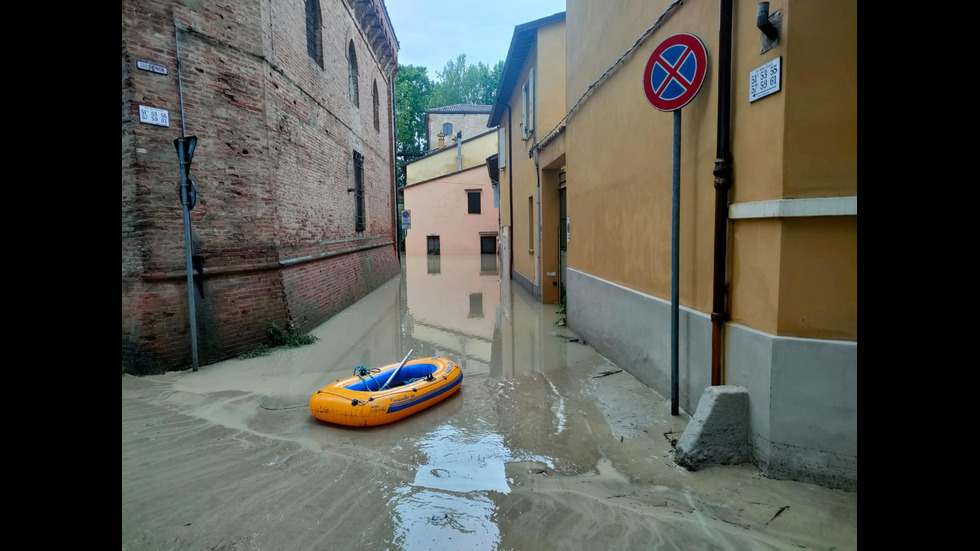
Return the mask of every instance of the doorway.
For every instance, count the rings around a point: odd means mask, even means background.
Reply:
[[[559,236],[558,240],[559,246],[559,303],[564,300],[566,292],[567,260],[567,245],[569,237],[570,223],[567,215],[566,200],[566,174],[563,168],[559,173]]]

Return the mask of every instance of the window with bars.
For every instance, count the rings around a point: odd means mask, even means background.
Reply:
[[[358,81],[358,72],[356,52],[354,47],[353,40],[349,44],[349,50],[348,54],[349,62],[349,90],[351,101],[355,106],[359,106]]]
[[[436,235],[428,235],[427,238],[427,254],[434,255],[440,255],[440,236]]]
[[[306,0],[305,3],[307,46],[309,57],[315,61],[323,69],[322,32],[320,6],[318,0]]]
[[[364,231],[366,226],[365,215],[365,208],[363,178],[363,155],[356,151],[353,151],[354,183],[353,191],[355,196],[355,231],[360,232]]]

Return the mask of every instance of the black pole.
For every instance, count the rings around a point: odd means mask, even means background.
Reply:
[[[180,165],[181,193],[185,247],[185,257],[188,299],[192,361],[193,371],[198,371],[197,335],[196,324],[196,313],[194,289],[191,232],[191,222],[189,213],[191,192],[191,183],[188,177],[190,160],[188,157],[187,144],[196,142],[196,137],[182,137],[177,140],[177,151]]]
[[[678,329],[679,295],[678,275],[679,271],[679,203],[680,181],[681,137],[681,109],[673,110],[673,137],[672,206],[672,256],[671,260],[672,272],[671,299],[671,415],[678,415],[679,411],[678,402],[679,385],[678,380],[679,369],[678,364],[679,333]]]

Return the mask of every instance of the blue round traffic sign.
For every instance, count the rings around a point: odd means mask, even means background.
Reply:
[[[673,111],[681,108],[690,102],[697,94],[704,81],[707,67],[707,52],[703,43],[697,36],[687,33],[679,33],[669,37],[654,49],[647,63],[644,73],[644,91],[649,102],[657,109],[663,111]]]

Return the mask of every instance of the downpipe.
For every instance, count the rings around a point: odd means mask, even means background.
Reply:
[[[719,51],[719,86],[717,120],[717,145],[715,165],[713,170],[715,195],[713,274],[713,297],[711,317],[712,328],[711,363],[711,386],[723,385],[724,380],[722,368],[723,342],[723,330],[725,322],[730,318],[727,309],[727,287],[726,280],[727,262],[729,190],[732,184],[732,167],[733,161],[730,148],[732,37],[732,0],[720,0]]]

